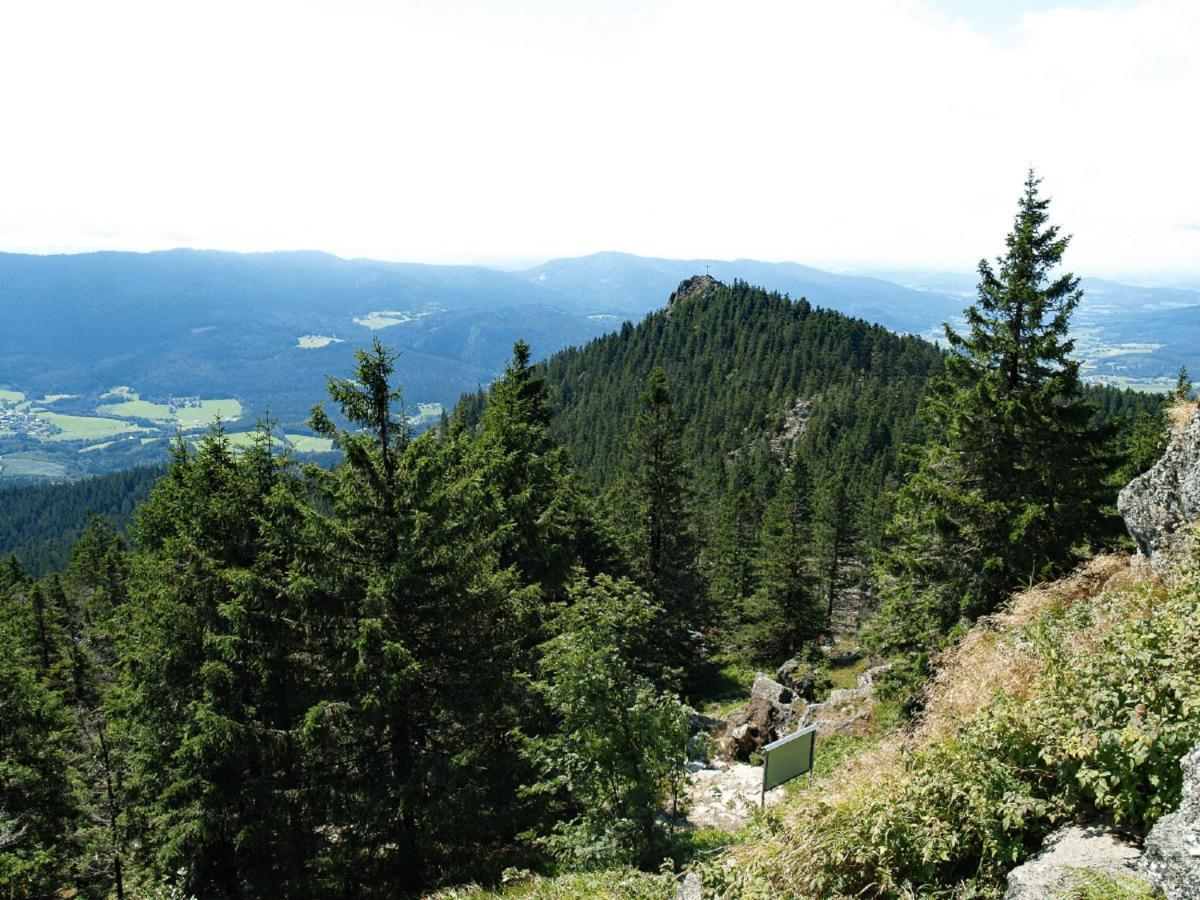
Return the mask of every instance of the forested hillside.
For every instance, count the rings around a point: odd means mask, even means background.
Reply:
[[[765,512],[792,460],[799,460],[811,481],[805,548],[814,585],[834,615],[843,596],[854,604],[871,582],[870,564],[883,544],[893,496],[910,461],[909,449],[923,443],[926,425],[917,412],[929,380],[941,373],[945,352],[927,342],[740,282],[726,286],[710,278],[696,277],[682,283],[666,308],[583,347],[555,354],[544,367],[555,410],[552,431],[595,487],[615,495],[636,451],[633,412],[650,373],[661,368],[680,421],[680,444],[696,486],[695,526],[701,534],[711,596],[724,608],[745,602],[752,589],[751,571]],[[1162,398],[1129,390],[1091,388],[1086,391],[1098,424],[1112,425],[1124,454],[1147,433],[1162,433],[1153,421]],[[483,400],[477,396],[464,403],[464,415],[477,415]]]
[[[65,484],[34,484],[0,489],[0,558],[16,556],[28,573],[39,576],[63,569],[67,563],[71,547],[83,532],[91,516],[102,516],[123,533],[130,524],[134,510],[148,495],[153,484],[163,474],[164,468],[156,466],[134,468]]]

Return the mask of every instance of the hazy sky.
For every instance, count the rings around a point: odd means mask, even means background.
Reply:
[[[33,252],[197,246],[240,250],[314,248],[344,255],[441,262],[519,262],[612,249],[655,255],[787,259],[834,267],[865,265],[970,269],[980,256],[1000,253],[1027,166],[1039,168],[1055,219],[1076,236],[1068,262],[1082,274],[1200,273],[1200,2],[1192,0],[1063,4],[1025,0],[907,2],[776,0],[533,0],[394,2],[383,0],[2,1],[0,18],[0,249]]]

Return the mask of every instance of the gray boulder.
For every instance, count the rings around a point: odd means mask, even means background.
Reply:
[[[1180,560],[1186,555],[1191,538],[1188,527],[1200,519],[1200,413],[1196,413],[1186,427],[1173,434],[1161,459],[1154,467],[1131,481],[1119,494],[1118,506],[1130,535],[1136,543],[1140,555],[1147,557],[1157,573],[1169,577]]]
[[[1141,868],[1162,888],[1169,900],[1193,900],[1200,897],[1200,745],[1196,745],[1180,762],[1183,773],[1182,799],[1178,809],[1160,819],[1152,828],[1145,840]]]
[[[762,673],[757,673],[750,692],[752,698],[766,700],[774,704],[790,704],[793,699],[793,692],[791,688],[779,683]]]
[[[674,900],[702,900],[703,895],[702,890],[702,883],[699,873],[692,871],[686,874],[675,895]]]
[[[1008,874],[1005,900],[1053,900],[1073,896],[1072,889],[1078,886],[1082,874],[1089,871],[1102,874],[1126,885],[1134,881],[1145,883],[1138,875],[1136,866],[1140,853],[1139,849],[1102,827],[1074,825],[1062,828],[1048,836],[1037,854]]]

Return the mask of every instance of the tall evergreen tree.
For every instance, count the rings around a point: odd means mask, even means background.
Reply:
[[[500,797],[511,802],[516,786],[508,767],[517,755],[516,743],[496,745],[497,721],[507,721],[518,608],[528,607],[514,564],[501,568],[499,555],[518,524],[507,519],[485,468],[471,451],[472,439],[463,428],[444,437],[429,433],[411,441],[399,426],[398,392],[390,384],[394,356],[377,342],[372,351],[360,353],[354,379],[331,381],[331,392],[350,428],[338,428],[324,412],[314,412],[313,425],[347,451],[344,464],[321,481],[330,514],[320,525],[318,559],[327,564],[317,578],[340,627],[330,636],[331,692],[314,721],[313,741],[319,755],[332,757],[337,780],[330,797],[330,824],[339,834],[336,867],[343,874],[342,893],[365,890],[411,891],[426,885],[442,864],[438,854],[449,850],[461,859],[483,856],[468,849],[475,844],[491,846],[506,829]]]
[[[543,376],[530,365],[530,345],[518,340],[503,376],[494,383],[480,421],[478,442],[473,451],[480,467],[499,496],[507,531],[501,546],[501,565],[516,566],[527,582],[538,585],[547,596],[562,594],[576,560],[575,543],[579,499],[568,484],[566,455],[549,436],[551,415]]]
[[[187,868],[187,889],[206,896],[254,894],[312,894],[316,888],[311,867],[323,817],[312,806],[302,746],[304,726],[317,689],[316,672],[300,663],[312,656],[306,583],[297,565],[305,517],[297,476],[265,426],[251,448],[236,454],[219,426],[193,451],[180,441],[169,468],[136,519],[139,550],[132,579],[128,628],[122,636],[124,717],[136,749],[131,753],[130,814],[140,825],[142,862],[162,876]]]
[[[1039,179],[1030,171],[1004,255],[993,265],[980,261],[978,300],[966,310],[967,334],[945,329],[950,348],[943,377],[932,380],[924,407],[930,440],[900,495],[892,528],[893,546],[880,570],[885,600],[874,633],[881,650],[907,652],[919,672],[928,652],[955,621],[990,611],[1013,587],[1050,574],[1074,560],[1081,548],[1111,532],[1111,520],[1106,510],[1106,479],[1113,462],[1108,453],[1109,431],[1093,424],[1095,411],[1082,387],[1067,327],[1082,294],[1075,275],[1057,272],[1070,239],[1048,221],[1048,201],[1039,196]]]
[[[680,446],[680,429],[663,370],[655,369],[649,377],[633,427],[634,468],[630,476],[627,500],[632,509],[631,535],[633,539],[633,555],[639,579],[662,614],[658,640],[660,657],[667,666],[684,671],[693,670],[702,662],[698,657],[697,630],[704,624],[705,608],[702,584],[698,575],[698,552],[689,472]]]
[[[812,517],[811,485],[806,468],[801,460],[794,460],[764,514],[755,569],[757,589],[747,602],[743,614],[742,643],[749,655],[756,659],[773,660],[780,656],[796,653],[804,642],[815,639],[826,627],[827,621],[812,573],[811,521]]]

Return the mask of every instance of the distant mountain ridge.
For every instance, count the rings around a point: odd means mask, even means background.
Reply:
[[[211,400],[242,412],[232,429],[243,430],[267,413],[290,432],[302,432],[311,405],[325,395],[325,377],[351,372],[354,352],[376,336],[400,353],[396,374],[410,412],[428,416],[499,375],[516,339],[525,339],[539,358],[592,340],[656,309],[683,278],[708,273],[726,283],[747,282],[903,333],[933,335],[941,322],[958,317],[965,302],[960,292],[907,288],[880,278],[835,274],[795,263],[704,259],[668,260],[611,252],[551,261],[519,271],[343,258],[320,252],[237,253],[182,249],[147,253],[107,252],[45,256],[0,253],[0,407],[0,462],[0,477],[68,477],[159,459],[169,426],[160,410]],[[1105,284],[1080,312],[1082,354],[1101,362],[1095,372],[1116,378],[1164,379],[1195,354],[1193,313],[1174,310],[1191,292],[1162,295],[1149,288],[1118,291]],[[116,387],[129,388],[131,403],[120,407],[127,419],[92,427],[99,406],[118,408],[102,396]],[[1140,291],[1113,313],[1107,306]]]
[[[861,318],[899,332],[926,332],[935,324],[962,312],[961,300],[939,292],[915,290],[876,278],[835,274],[793,262],[765,262],[748,259],[729,260],[707,259],[674,260],[642,257],[616,252],[604,252],[582,257],[558,259],[519,273],[537,284],[574,298],[575,302],[588,301],[594,308],[641,314],[655,310],[680,281],[692,275],[707,274],[726,282],[739,280],[792,296],[805,298],[816,305]]]
[[[141,254],[109,252],[51,256],[0,254],[0,306],[5,314],[0,340],[0,384],[28,392],[73,393],[131,383],[144,396],[218,394],[245,397],[255,413],[269,407],[290,420],[302,414],[326,372],[347,371],[352,348],[369,343],[371,331],[354,320],[375,311],[435,310],[426,318],[383,330],[379,335],[402,351],[401,380],[414,399],[447,402],[498,374],[516,337],[527,339],[541,356],[587,340],[654,309],[682,278],[713,266],[724,278],[748,280],[901,330],[925,329],[955,308],[939,295],[914,292],[876,280],[833,275],[795,264],[659,260],[612,253],[553,261],[518,273],[473,266],[442,266],[341,258],[318,252],[236,254],[218,251],[174,250]],[[338,338],[316,352],[296,347],[299,337],[312,334]]]

